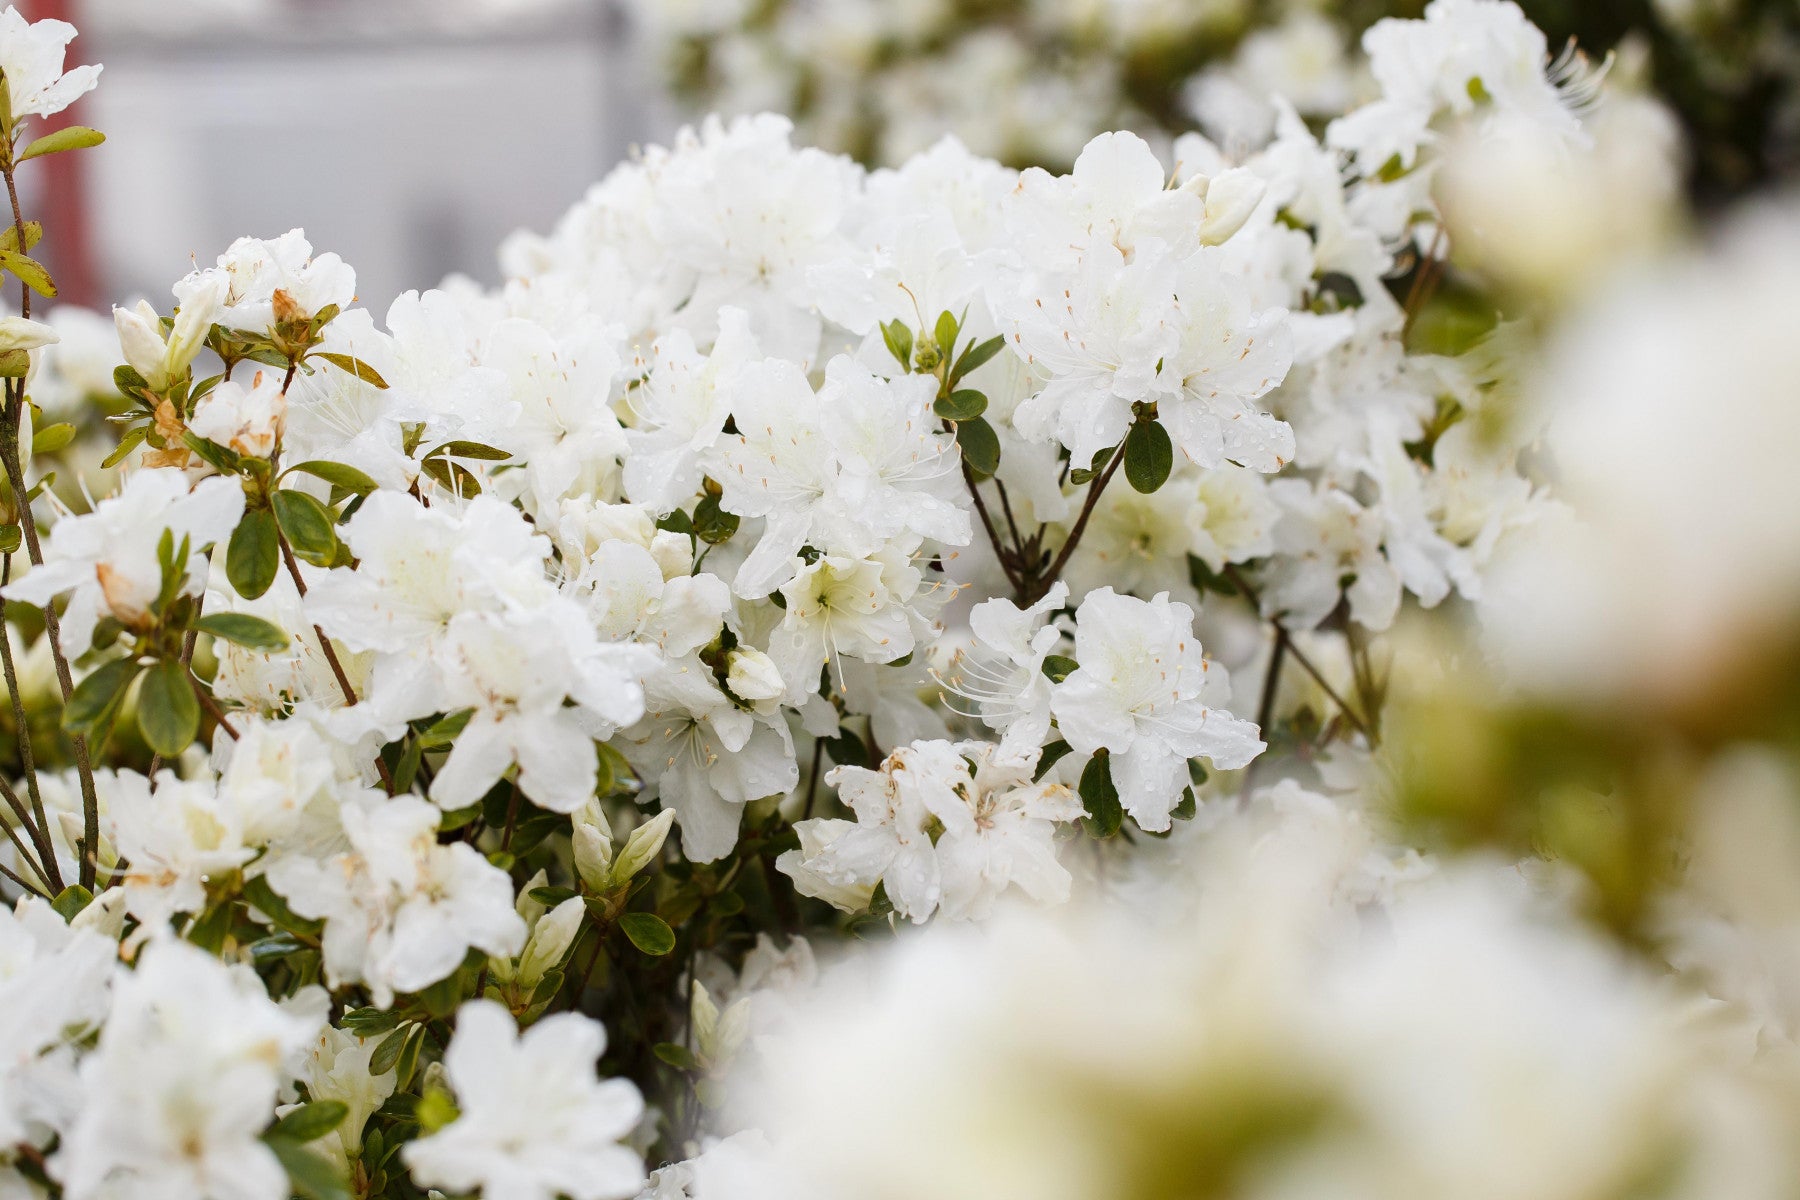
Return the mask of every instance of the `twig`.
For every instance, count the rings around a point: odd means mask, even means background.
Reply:
[[[1287,644],[1287,651],[1336,705],[1351,724],[1368,739],[1371,745],[1377,744],[1378,740],[1369,725],[1332,686],[1293,640],[1291,634],[1278,620],[1270,618],[1271,623],[1284,638]],[[1222,573],[1260,611],[1259,596],[1233,564],[1226,564]]]
[[[1060,576],[1081,538],[1102,493],[1123,462],[1125,455],[1122,442],[1100,475],[1094,479],[1078,517],[1060,551],[1047,570],[1040,575],[1034,574],[1030,581],[1030,587],[1020,587],[1019,592],[1020,603],[1028,605],[1034,603],[1043,596]]]
[[[29,801],[34,820],[26,821],[21,817],[36,847],[40,863],[48,870],[47,883],[60,891],[63,884],[50,836],[36,771],[28,721],[19,687],[16,666],[10,643],[10,631],[6,623],[6,600],[0,596],[0,659],[17,729],[17,743]],[[10,583],[12,558],[10,553],[0,557],[0,589]]]

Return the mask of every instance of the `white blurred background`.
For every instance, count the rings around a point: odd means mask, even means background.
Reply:
[[[609,0],[18,0],[27,16],[68,19],[80,29],[68,62],[105,64],[99,88],[73,109],[71,121],[101,129],[110,139],[99,151],[51,159],[57,169],[26,173],[36,192],[26,200],[47,226],[46,256],[67,300],[99,307],[141,294],[166,302],[166,288],[196,260],[208,261],[239,235],[271,236],[302,225],[316,248],[335,250],[358,269],[360,299],[379,314],[399,291],[433,286],[451,271],[493,281],[497,244],[513,228],[545,228],[634,143],[657,131],[651,115],[655,78],[625,50],[621,19]]]

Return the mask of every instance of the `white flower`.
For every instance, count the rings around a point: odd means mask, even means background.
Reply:
[[[1204,756],[1226,771],[1243,767],[1266,748],[1255,725],[1212,705],[1230,690],[1223,669],[1208,661],[1192,631],[1193,610],[1160,594],[1148,602],[1103,588],[1089,594],[1077,612],[1074,655],[1081,666],[1056,686],[1051,706],[1064,738],[1078,752],[1091,755],[1104,747],[1123,808],[1147,831],[1170,828],[1170,815],[1188,782],[1187,760]]]
[[[1288,627],[1302,631],[1315,627],[1347,596],[1354,620],[1375,632],[1390,627],[1401,600],[1401,580],[1381,551],[1380,511],[1365,508],[1343,490],[1328,486],[1313,487],[1301,479],[1282,479],[1270,485],[1269,494],[1282,511],[1273,534],[1276,552],[1263,572],[1265,583],[1260,596],[1265,615],[1279,618]]]
[[[908,565],[893,566],[874,559],[855,559],[826,554],[799,568],[792,580],[779,589],[786,602],[783,620],[771,636],[769,656],[787,684],[787,700],[795,704],[817,688],[821,669],[847,656],[878,663],[890,662],[912,652],[915,640],[904,604],[890,591],[889,576],[910,574],[915,588],[918,573]]]
[[[740,367],[758,357],[755,339],[749,332],[747,314],[729,306],[719,311],[719,332],[709,354],[700,355],[686,330],[674,330],[654,342],[644,381],[625,401],[636,419],[624,435],[630,450],[623,469],[625,489],[635,503],[646,505],[660,515],[686,503],[700,488],[708,455],[719,438],[731,412],[730,391]]]
[[[284,1200],[290,1189],[287,1173],[259,1135],[271,1120],[284,1062],[301,1053],[317,1025],[270,1002],[254,973],[228,967],[185,941],[153,937],[140,955],[136,969],[117,975],[112,1008],[97,1046],[81,1066],[82,1098],[80,1113],[50,1165],[73,1200],[128,1194],[158,1200]]]
[[[72,593],[61,624],[72,654],[87,650],[100,617],[110,615],[131,629],[144,626],[159,592],[163,578],[156,554],[165,529],[178,549],[185,538],[189,557],[175,569],[185,571],[180,594],[197,595],[206,581],[206,548],[231,533],[244,509],[244,494],[236,479],[216,476],[203,479],[190,490],[185,472],[168,468],[139,470],[129,475],[119,493],[100,502],[91,513],[66,517],[57,523],[45,549],[44,563],[5,589],[6,598],[42,606],[65,592]]]
[[[952,436],[939,432],[931,410],[936,384],[922,375],[883,380],[853,360],[840,355],[827,366],[825,386],[815,395],[803,372],[793,364],[771,359],[740,371],[732,410],[740,434],[722,444],[722,508],[743,517],[765,517],[763,534],[738,572],[733,589],[746,598],[760,598],[792,577],[796,554],[808,543],[822,552],[864,557],[879,549],[882,542],[908,532],[950,545],[965,545],[972,534]]]
[[[67,44],[77,36],[76,27],[59,20],[28,21],[11,5],[0,16],[0,69],[3,73],[14,119],[32,116],[47,117],[59,112],[96,86],[102,67],[96,64],[63,70]]]
[[[231,797],[222,795],[212,779],[183,780],[165,769],[152,781],[136,771],[100,772],[95,785],[108,796],[106,834],[118,855],[127,861],[122,883],[130,912],[149,927],[164,924],[174,913],[198,913],[205,907],[207,879],[244,866],[256,854],[257,844],[245,838],[244,813]]]
[[[74,1045],[99,1027],[108,1008],[109,990],[117,948],[112,940],[90,930],[69,927],[55,911],[36,897],[22,897],[12,909],[0,909],[0,1143],[10,1147],[26,1142],[41,1147],[50,1131],[64,1129],[75,1115],[79,1098],[74,1079]]]
[[[202,347],[224,303],[230,280],[221,272],[205,272],[193,277],[190,285],[177,288],[180,302],[172,328],[165,334],[158,314],[146,300],[132,309],[114,307],[114,322],[125,361],[142,375],[152,391],[161,393],[186,372]]]
[[[351,1156],[361,1152],[364,1129],[370,1117],[394,1092],[396,1081],[393,1067],[378,1075],[370,1073],[370,1062],[381,1038],[362,1039],[329,1025],[322,1029],[306,1053],[300,1079],[306,1085],[309,1101],[335,1101],[345,1104],[349,1112],[334,1130],[309,1146],[326,1150],[339,1165],[347,1167]]]
[[[620,1143],[636,1126],[644,1107],[635,1086],[624,1080],[599,1080],[594,1071],[606,1041],[602,1026],[584,1016],[570,1012],[547,1017],[520,1035],[507,1011],[495,1002],[478,1000],[463,1004],[443,1065],[460,1107],[459,1117],[437,1132],[406,1144],[401,1154],[414,1179],[422,1185],[467,1193],[479,1189],[485,1200],[551,1200],[562,1194],[577,1200],[617,1200],[634,1195],[645,1181],[640,1156]]]
[[[952,920],[984,917],[1012,884],[1040,903],[1060,902],[1069,896],[1070,877],[1057,861],[1053,843],[1056,823],[1078,820],[1084,808],[1065,784],[1032,781],[1038,757],[1035,748],[1023,757],[1008,758],[991,744],[920,741],[892,752],[877,771],[841,766],[828,776],[857,817],[856,821],[817,820],[800,822],[802,849],[783,853],[776,866],[794,879],[797,889],[853,911],[867,906],[869,892],[880,881],[897,911],[919,923],[936,911]]]
[[[1015,758],[1036,752],[1051,726],[1051,681],[1043,672],[1044,661],[1059,643],[1063,634],[1047,620],[1067,603],[1069,586],[1058,580],[1038,602],[1023,610],[1000,596],[973,606],[968,624],[978,647],[958,654],[941,678],[950,691],[975,702],[982,722],[1002,734],[1001,753]]]
[[[386,799],[373,792],[343,803],[341,818],[348,849],[329,857],[285,856],[267,869],[269,883],[298,914],[326,922],[323,943],[326,972],[334,984],[367,983],[379,1006],[388,1006],[396,992],[418,992],[454,972],[471,946],[493,956],[516,956],[526,940],[526,927],[514,908],[510,879],[466,843],[438,844],[439,809],[411,794]]]
[[[638,719],[644,711],[640,679],[657,661],[647,649],[598,643],[573,602],[558,601],[527,611],[462,613],[447,625],[439,665],[446,686],[435,707],[475,709],[431,786],[431,798],[446,809],[462,808],[478,800],[513,762],[518,764],[520,789],[540,807],[569,813],[593,793],[597,763],[594,740]]]
[[[735,846],[743,807],[748,802],[789,791],[799,780],[792,738],[785,720],[749,711],[718,687],[710,669],[692,656],[670,661],[645,681],[646,711],[644,719],[626,731],[623,749],[634,767],[656,786],[656,796],[677,814],[683,853],[694,862],[708,862],[722,857]]]
[[[294,229],[273,240],[240,238],[218,257],[217,266],[193,273],[177,287],[177,297],[187,298],[185,288],[196,287],[209,272],[222,271],[229,283],[217,322],[230,330],[263,336],[279,323],[310,319],[326,308],[347,308],[355,299],[355,272],[333,252],[315,256],[302,230]]]
[[[269,458],[280,445],[285,423],[287,399],[277,378],[271,373],[258,371],[248,389],[231,380],[222,380],[196,402],[188,427],[193,433],[248,457]]]
[[[2,316],[0,320],[0,352],[15,350],[33,350],[60,342],[61,336],[56,329],[47,324],[16,316]]]
[[[989,744],[964,742],[955,747],[964,761],[965,775],[946,789],[928,792],[924,800],[944,826],[935,846],[941,866],[942,891],[940,913],[951,920],[986,917],[998,897],[1014,886],[1039,903],[1059,903],[1068,898],[1071,880],[1067,871],[1058,863],[1054,843],[1057,824],[1077,821],[1084,813],[1083,805],[1068,786],[1054,781],[1033,781],[1038,755],[1010,758]]]

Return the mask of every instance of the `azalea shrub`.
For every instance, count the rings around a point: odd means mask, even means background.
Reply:
[[[1681,144],[1663,107],[1547,41],[1507,0],[1436,0],[1420,19],[1378,22],[1363,41],[1380,94],[1313,122],[1279,96],[1251,143],[1100,133],[1063,173],[1008,168],[948,137],[880,171],[796,142],[786,117],[712,118],[616,167],[550,231],[509,238],[497,289],[457,278],[365,308],[352,266],[294,232],[236,241],[154,301],[114,309],[111,347],[84,317],[34,318],[56,289],[17,201],[0,247],[20,305],[0,322],[0,517],[7,912],[0,912],[0,1195],[65,1197],[751,1200],[755,1197],[1789,1197],[1800,1174],[1800,975],[1793,968],[1800,797],[1796,340],[1786,325],[1800,220],[1780,204],[1736,216],[1711,249],[1682,244]],[[97,131],[43,123],[98,82],[99,67],[62,68],[71,26],[0,16],[0,173],[101,144]],[[102,405],[111,442],[80,494],[50,487],[89,405]]]

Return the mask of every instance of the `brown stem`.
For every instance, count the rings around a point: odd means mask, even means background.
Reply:
[[[13,490],[28,556],[34,566],[42,566],[43,556],[31,504],[28,499],[18,447],[24,401],[23,380],[9,380],[7,386],[8,410],[5,416],[5,435],[0,437],[0,463]],[[97,873],[96,853],[99,834],[97,795],[85,735],[71,732],[71,742],[76,760],[83,799],[84,831],[80,856],[80,883],[91,890]],[[42,611],[55,669],[65,707],[72,696],[73,682],[68,660],[63,650],[59,621],[53,604],[46,604]],[[6,177],[10,187],[11,177],[9,172]]]
[[[1353,727],[1363,734],[1373,747],[1379,741],[1370,726],[1332,686],[1293,640],[1291,634],[1280,622],[1270,618],[1271,623],[1286,642],[1287,651],[1334,703]],[[1227,563],[1222,573],[1260,612],[1260,602],[1257,593],[1234,565]]]
[[[30,868],[46,887],[61,891],[60,885],[52,885],[45,869],[29,850],[13,825],[6,824],[5,829],[21,863]],[[36,838],[36,833],[25,807],[15,790],[0,776],[0,796],[4,797],[21,825]]]
[[[56,859],[38,781],[31,741],[29,724],[19,686],[17,670],[10,642],[10,631],[6,623],[6,600],[0,595],[0,666],[10,699],[17,730],[17,743],[33,820],[28,821],[20,814],[21,821],[31,835],[43,871],[47,870],[46,882],[60,892],[64,885]],[[0,557],[0,589],[10,583],[13,556],[9,553]]]
[[[1022,588],[1022,580],[1001,541],[971,468],[965,460],[962,465],[962,471],[966,486],[997,559],[1009,583],[1016,591]]]
[[[333,675],[345,698],[346,707],[355,706],[359,699],[345,672],[329,638],[315,623],[312,628]],[[308,592],[297,562],[285,535],[278,531],[278,544],[287,570],[300,596],[303,600]],[[374,763],[389,795],[394,793],[395,785],[391,771],[378,752]]]
[[[207,688],[190,672],[188,676],[192,689],[200,704],[222,729],[236,741],[240,736]]]
[[[1122,441],[1101,474],[1093,480],[1078,517],[1061,549],[1046,571],[1041,574],[1034,574],[1028,581],[1030,586],[1020,588],[1019,600],[1022,605],[1032,605],[1043,596],[1060,576],[1081,539],[1101,495],[1122,464],[1125,456]]]

